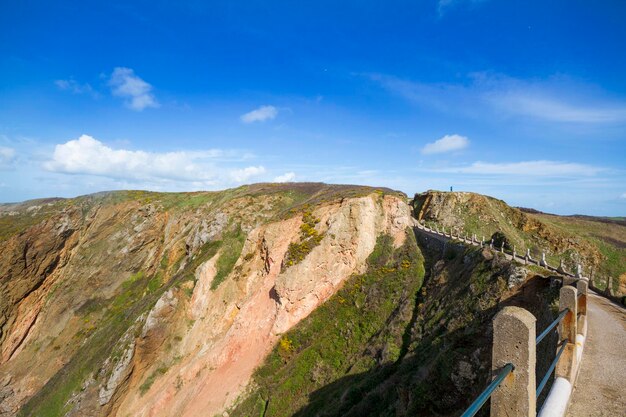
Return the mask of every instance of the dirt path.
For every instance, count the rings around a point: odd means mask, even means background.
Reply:
[[[588,299],[588,331],[586,344],[583,354],[580,372],[575,385],[571,403],[567,416],[572,417],[613,417],[626,416],[626,309],[619,307],[608,300],[590,292]]]

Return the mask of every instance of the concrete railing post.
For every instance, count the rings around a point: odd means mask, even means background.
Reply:
[[[526,266],[529,262],[530,258],[530,251],[528,248],[524,257],[524,263]]]
[[[612,296],[613,277],[609,275],[607,278],[607,282],[605,292],[606,295]]]
[[[493,323],[494,327],[492,361],[492,374],[497,374],[506,364],[511,363],[515,368],[493,393],[491,399],[491,417],[498,417],[536,417],[536,378],[535,374],[536,362],[536,319],[530,312],[518,307],[505,307],[496,316]]]
[[[577,282],[578,304],[577,306],[578,310],[577,329],[577,333],[586,336],[587,320],[587,301],[588,285],[588,281],[584,280],[580,280]]]
[[[557,364],[555,373],[556,377],[563,377],[573,384],[575,376],[577,355],[576,354],[577,315],[577,289],[572,286],[563,286],[560,291],[559,307],[560,312],[566,309],[570,309],[563,319],[559,324],[558,329],[559,339],[561,342],[567,339],[566,347]]]

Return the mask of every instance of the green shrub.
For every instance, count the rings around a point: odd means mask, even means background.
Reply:
[[[158,376],[164,375],[168,371],[169,367],[167,366],[161,366],[151,373],[141,385],[139,388],[140,392],[141,395],[145,394],[149,389],[152,385]]]
[[[211,284],[211,289],[216,289],[226,278],[232,270],[240,255],[244,245],[246,237],[242,231],[240,225],[237,225],[234,230],[224,234],[222,242],[220,255],[216,263],[216,275]]]
[[[324,236],[324,233],[319,233],[314,227],[321,221],[313,216],[312,212],[307,207],[303,214],[303,222],[300,228],[300,237],[299,242],[290,244],[282,265],[283,269],[286,269],[303,261],[308,254],[317,246],[319,245]]]

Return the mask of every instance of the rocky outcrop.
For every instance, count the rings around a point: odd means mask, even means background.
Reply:
[[[44,407],[48,415],[191,415],[219,413],[244,391],[253,372],[282,335],[341,288],[348,276],[361,271],[380,234],[391,234],[398,246],[404,241],[404,229],[412,222],[404,196],[386,190],[317,184],[261,185],[217,193],[165,194],[137,192],[117,192],[58,201],[27,211],[28,205],[11,207],[16,217],[33,219],[0,243],[0,293],[0,375],[11,375],[0,389],[3,412],[13,415],[20,406],[22,415],[39,415]],[[302,211],[311,211],[319,221],[315,227],[323,237],[301,263],[283,269],[284,254],[301,239]]]
[[[150,311],[146,319],[140,337],[145,338],[159,326],[165,323],[168,316],[170,316],[174,311],[178,303],[178,299],[174,294],[173,289],[168,289],[159,299],[155,305]]]
[[[15,393],[10,384],[12,381],[12,376],[7,374],[0,381],[0,416],[5,417],[14,416],[17,412],[19,405],[16,400]]]
[[[525,268],[516,266],[513,263],[509,269],[509,273],[507,279],[508,288],[513,288],[523,284],[529,275],[529,271]]]
[[[316,215],[321,218],[326,236],[322,243],[309,254],[305,261],[290,268],[277,278],[275,288],[280,307],[274,328],[274,333],[282,333],[306,316],[316,307],[334,293],[346,277],[354,273],[363,273],[365,265],[365,261],[375,246],[377,237],[383,233],[394,235],[396,247],[403,243],[405,232],[410,223],[410,216],[406,205],[398,205],[386,198],[383,211],[379,209],[374,199],[367,197],[344,204],[337,209],[329,207],[321,209]]]
[[[577,233],[570,233],[547,222],[539,217],[509,206],[503,201],[475,193],[429,191],[421,194],[416,194],[412,202],[414,213],[418,220],[432,223],[448,232],[470,236],[475,233],[479,239],[484,238],[488,241],[493,237],[498,248],[502,242],[510,250],[516,245],[519,254],[529,248],[533,258],[540,258],[543,251],[553,258],[548,261],[558,265],[557,257],[564,259],[569,270],[573,270],[578,263],[598,269],[605,260],[600,251],[592,241],[583,238]]]
[[[209,290],[221,253],[215,255],[196,269],[196,283],[185,318],[195,320],[182,339],[176,354],[180,362],[170,364],[166,373],[157,380],[149,391],[143,394],[131,393],[121,402],[118,415],[144,415],[163,416],[168,415],[195,416],[203,413],[216,414],[228,407],[244,390],[255,368],[260,365],[282,333],[291,328],[337,291],[350,275],[364,271],[365,262],[381,234],[389,234],[395,237],[397,246],[403,243],[406,227],[411,223],[408,205],[396,203],[397,197],[380,197],[375,194],[364,197],[347,199],[340,202],[317,206],[312,214],[321,221],[316,226],[325,237],[302,262],[282,271],[281,265],[290,244],[300,239],[301,216],[253,228],[249,234],[233,274],[215,291]]]
[[[129,376],[132,369],[131,366],[136,344],[132,341],[122,354],[122,355],[115,365],[111,374],[105,384],[99,389],[99,405],[102,406],[108,404],[119,385]]]
[[[3,271],[0,280],[0,343],[1,349],[0,364],[9,360],[21,346],[35,322],[44,302],[43,296],[54,282],[54,271],[66,263],[70,252],[78,240],[73,236],[78,218],[77,210],[69,210],[57,217],[44,222],[21,234],[12,237],[0,244],[0,270]]]

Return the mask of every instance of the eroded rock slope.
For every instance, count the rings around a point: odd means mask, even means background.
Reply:
[[[248,387],[252,374],[284,334],[342,288],[347,278],[365,272],[368,259],[381,236],[389,236],[393,247],[403,246],[412,221],[405,196],[388,190],[317,184],[270,185],[266,184],[213,193],[164,194],[140,192],[118,192],[2,209],[0,216],[16,220],[0,242],[0,332],[1,415],[115,415],[122,416],[216,415],[232,405]]]

